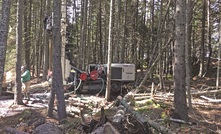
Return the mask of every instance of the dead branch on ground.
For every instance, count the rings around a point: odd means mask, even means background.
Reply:
[[[117,99],[118,99],[119,102],[120,100],[120,104],[122,104],[127,110],[128,111],[130,112],[137,121],[141,123],[141,125],[145,125],[143,124],[147,123],[152,127],[158,131],[164,134],[168,134],[167,133],[171,134],[173,133],[172,131],[168,129],[163,126],[162,126],[157,123],[153,121],[148,117],[143,116],[137,112],[122,99],[123,98],[119,96]],[[146,126],[145,127],[146,129]]]

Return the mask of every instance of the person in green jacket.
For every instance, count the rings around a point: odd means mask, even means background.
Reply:
[[[28,69],[27,70],[25,66],[22,66],[21,69],[22,74],[21,75],[22,89],[22,90],[24,94],[24,98],[28,99],[29,100],[30,99],[29,90],[31,82],[30,83],[31,78],[30,71]]]

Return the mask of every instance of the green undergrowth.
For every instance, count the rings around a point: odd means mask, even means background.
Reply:
[[[138,104],[138,102],[135,102],[135,107],[136,111],[140,112],[141,113],[146,112],[152,109],[161,109],[161,108],[160,104],[158,104],[151,99],[147,99],[149,100],[144,100],[141,102],[140,100]]]
[[[154,116],[154,118],[158,118],[157,117],[162,119],[165,120],[169,117],[168,111],[169,107],[167,104],[160,102],[155,102],[157,101],[150,99],[146,99],[148,100],[137,101],[136,100],[134,109],[138,112],[142,114],[150,116]]]

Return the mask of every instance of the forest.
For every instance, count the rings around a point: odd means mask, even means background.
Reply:
[[[220,92],[221,24],[221,1],[215,0],[95,0],[0,0],[0,90],[0,133],[32,133],[39,134],[43,132],[54,133],[127,133],[221,133],[221,96]],[[21,66],[30,71],[30,100],[25,100],[24,96]],[[101,88],[101,92],[82,94],[84,88]],[[120,73],[116,71],[120,66],[122,73],[126,72],[127,78],[123,76],[120,81],[112,79]],[[92,67],[97,68],[102,65],[105,75],[99,74],[99,70],[88,72]],[[74,79],[71,84],[67,82],[72,72],[74,72]],[[134,75],[133,83],[126,83],[129,77]],[[80,87],[81,93],[75,92]],[[44,128],[38,129],[42,124]],[[54,125],[48,124],[53,122]],[[50,130],[46,131],[49,126]]]

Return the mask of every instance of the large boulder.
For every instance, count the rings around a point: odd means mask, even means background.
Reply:
[[[59,129],[57,125],[50,123],[47,123],[43,124],[39,126],[34,130],[33,134],[63,134],[63,132]]]

